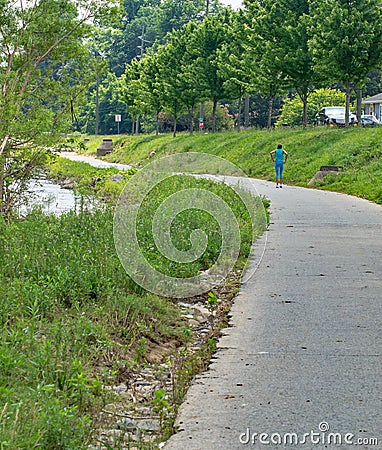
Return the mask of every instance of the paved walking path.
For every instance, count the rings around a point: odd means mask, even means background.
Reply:
[[[178,420],[179,432],[168,441],[165,450],[232,450],[250,448],[341,448],[348,449],[359,440],[372,442],[360,448],[382,449],[382,367],[381,363],[382,289],[382,208],[366,201],[340,194],[290,187],[276,190],[273,183],[254,181],[258,191],[271,199],[271,220],[264,257],[254,276],[245,284],[232,309],[232,327],[225,330],[219,344],[219,350],[209,370],[196,378],[181,408]],[[329,438],[342,445],[325,445]],[[378,445],[373,445],[373,439],[379,439]],[[260,253],[262,242],[256,244]],[[277,445],[280,440],[288,445]]]

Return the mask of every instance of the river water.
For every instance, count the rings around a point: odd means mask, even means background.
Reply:
[[[89,164],[94,167],[99,168],[115,168],[119,170],[128,170],[133,166],[122,164],[116,163],[112,163],[101,160],[91,156],[83,155],[79,155],[74,152],[60,152],[56,155],[78,162],[84,162]]]
[[[98,202],[94,199],[76,194],[72,190],[63,188],[59,185],[43,177],[39,179],[31,181],[30,188],[32,198],[29,206],[19,209],[22,215],[26,213],[33,207],[38,206],[46,213],[62,214],[71,210],[79,211],[86,209],[91,210]],[[111,163],[97,159],[94,157],[83,155],[79,155],[73,152],[61,152],[57,155],[75,161],[87,163],[97,168],[115,168],[119,170],[129,170],[131,166],[115,163]]]
[[[89,209],[93,208],[95,204],[94,200],[75,194],[73,190],[63,188],[59,185],[50,181],[45,178],[39,178],[41,179],[31,181],[29,188],[31,193],[31,197],[29,205],[20,208],[20,214],[23,215],[36,206],[40,207],[44,213],[52,213],[60,215],[61,214],[73,210],[79,211],[83,209]]]

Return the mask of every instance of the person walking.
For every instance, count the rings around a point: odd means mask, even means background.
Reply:
[[[275,164],[276,180],[276,188],[280,187],[281,189],[283,185],[283,173],[284,165],[286,162],[288,157],[288,153],[282,148],[282,144],[278,144],[277,149],[274,150],[270,152],[270,156],[272,160]],[[279,179],[280,181],[280,186],[279,183]]]

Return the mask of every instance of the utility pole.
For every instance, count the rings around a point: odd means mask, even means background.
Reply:
[[[200,103],[199,121],[199,125],[201,122],[203,125],[199,127],[199,131],[202,131],[204,128],[204,103]],[[209,13],[209,8],[210,0],[206,0],[206,4],[205,17],[208,17]]]
[[[142,25],[142,28],[141,35],[137,38],[140,39],[140,45],[137,46],[140,51],[138,55],[137,54],[137,58],[142,59],[145,49],[145,44],[148,43],[152,43],[152,42],[145,39],[145,27],[146,26]],[[138,136],[139,130],[139,115],[137,115],[135,127],[135,132]],[[134,128],[134,123],[133,126]]]
[[[137,46],[139,50],[139,55],[138,53],[137,58],[142,59],[145,49],[145,44],[151,44],[152,42],[153,41],[146,40],[145,37],[145,27],[143,24],[141,34],[142,35],[138,36],[138,39],[140,39],[140,45]]]
[[[140,49],[140,55],[139,53],[138,57],[140,60],[143,56],[145,47],[144,30],[145,31],[144,25],[142,25],[142,29],[141,36],[138,36],[138,39],[140,39],[141,45],[138,45],[138,49]]]
[[[99,77],[97,72],[96,79],[96,114],[95,131],[95,135],[98,135],[99,133]]]

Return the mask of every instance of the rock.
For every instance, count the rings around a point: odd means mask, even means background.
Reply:
[[[147,359],[150,363],[155,364],[160,364],[162,361],[164,356],[167,356],[171,354],[177,346],[177,341],[173,340],[157,346],[153,348],[147,356]]]
[[[200,324],[200,322],[192,318],[188,320],[188,322],[191,327],[194,328],[199,326]]]
[[[197,319],[198,321],[199,319],[199,317],[205,319],[203,320],[207,320],[211,314],[211,312],[205,307],[201,305],[195,305],[194,308],[194,312]]]
[[[140,430],[145,431],[153,431],[158,432],[160,429],[160,421],[155,419],[144,419],[138,421],[137,426]]]
[[[66,178],[62,180],[60,184],[63,189],[73,189],[74,187],[74,181],[69,178]]]
[[[115,174],[110,176],[109,175],[109,179],[112,181],[117,182],[121,182],[125,177],[123,175],[119,174]]]
[[[177,305],[182,308],[191,309],[193,309],[193,306],[195,306],[189,303],[179,302],[178,303]]]
[[[328,174],[338,174],[338,171],[334,171],[326,170],[324,171],[318,171],[308,183],[308,186],[312,186],[314,185],[325,178]]]
[[[117,425],[119,430],[123,430],[131,432],[137,429],[137,423],[132,419],[128,418],[124,418],[117,421]]]

